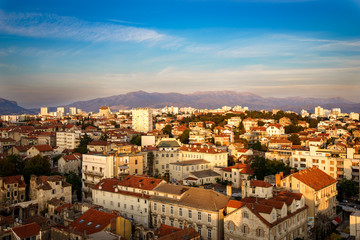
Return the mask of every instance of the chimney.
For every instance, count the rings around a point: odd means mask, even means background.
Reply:
[[[281,179],[283,176],[283,172],[280,172]]]
[[[230,184],[226,186],[226,195],[230,197],[231,197],[232,193],[232,188]]]

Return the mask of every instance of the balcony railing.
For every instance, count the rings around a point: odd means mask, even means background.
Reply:
[[[83,170],[83,174],[84,173],[88,175],[91,175],[103,177],[104,175],[104,173],[102,172],[87,170]]]

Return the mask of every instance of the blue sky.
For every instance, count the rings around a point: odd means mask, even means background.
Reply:
[[[339,96],[360,103],[360,0],[246,0],[136,1],[31,1],[0,1],[0,97],[17,101],[23,107],[53,106],[70,103],[74,101],[114,95],[140,90],[152,92],[172,92],[189,93],[197,91],[230,90],[251,92],[268,97],[304,96],[309,97],[328,97]]]

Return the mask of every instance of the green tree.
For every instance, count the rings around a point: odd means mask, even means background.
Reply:
[[[189,136],[190,130],[188,129],[184,130],[183,133],[177,138],[184,144],[188,144],[189,142]]]
[[[134,136],[133,136],[132,140],[131,138],[131,143],[138,146],[141,146],[141,135],[136,135]]]
[[[339,185],[340,190],[346,197],[350,197],[355,196],[359,193],[359,190],[358,183],[352,180],[342,180]]]
[[[169,137],[173,137],[172,132],[172,126],[170,125],[166,125],[163,129],[163,133],[169,135]]]
[[[250,167],[254,170],[254,174],[258,180],[263,180],[265,176],[277,174],[277,173],[282,172],[286,175],[290,173],[291,167],[287,165],[286,165],[281,161],[274,160],[270,160],[266,159],[263,157],[256,156],[252,162]]]
[[[100,138],[100,140],[104,141],[108,141],[106,140],[110,137],[106,134],[102,134]]]
[[[46,157],[42,157],[41,155],[37,155],[32,158],[25,164],[24,171],[23,170],[25,181],[26,179],[27,183],[30,178],[30,175],[34,174],[35,175],[39,176],[44,175],[49,176],[51,173],[51,167],[50,163]]]
[[[73,193],[76,192],[76,194],[79,202],[80,200],[81,202],[82,194],[82,186],[81,177],[79,176],[75,173],[71,171],[72,172],[68,172],[70,173],[65,174],[66,180],[68,183],[72,184],[72,189]]]
[[[17,175],[17,172],[14,164],[7,158],[2,158],[4,159],[0,159],[0,176],[2,177],[14,175]]]
[[[293,134],[287,139],[293,143],[293,145],[301,145],[301,141],[298,135],[297,134]]]
[[[85,135],[81,137],[80,143],[78,147],[74,149],[74,153],[75,152],[79,153],[84,154],[88,152],[87,147],[88,144],[94,140],[89,136],[86,133]]]
[[[302,131],[305,129],[301,126],[297,126],[292,124],[288,126],[285,126],[285,133],[289,134],[293,133],[297,133]]]

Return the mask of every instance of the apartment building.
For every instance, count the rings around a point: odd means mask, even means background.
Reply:
[[[304,198],[301,194],[296,194],[284,191],[286,192],[280,192],[269,195],[267,199],[255,197],[249,197],[245,198],[240,201],[230,200],[227,205],[226,212],[227,214],[224,220],[224,227],[225,231],[224,236],[225,240],[235,240],[282,239],[294,239],[298,238],[302,239],[307,237],[307,207]],[[261,192],[256,190],[255,190],[255,192]]]
[[[191,173],[206,170],[210,170],[211,166],[209,162],[205,160],[201,159],[197,159],[195,160],[189,160],[170,163],[170,168],[169,166],[170,172],[170,180],[174,182],[177,182],[182,181],[187,178],[188,178]]]
[[[82,154],[76,153],[72,153],[74,154],[65,155],[61,157],[58,161],[58,172],[64,174],[71,172],[73,172],[80,175],[82,156]]]
[[[24,202],[26,199],[26,184],[22,175],[15,175],[17,176],[0,177],[0,204],[4,206],[4,205],[8,205],[15,204],[20,202]]]
[[[140,132],[145,132],[145,133],[149,132],[153,130],[153,121],[152,110],[148,108],[139,108],[135,109],[132,109],[132,127],[135,131]]]
[[[190,160],[201,159],[205,160],[209,162],[212,168],[217,167],[227,167],[228,163],[227,161],[228,159],[228,154],[226,151],[218,149],[214,147],[209,147],[201,145],[202,146],[189,145],[185,145],[180,148],[180,154],[182,158],[182,160]]]
[[[80,136],[81,136],[80,132],[67,132],[63,131],[65,132],[56,132],[56,146],[57,146],[64,149],[75,149],[80,143]]]
[[[254,173],[249,164],[237,164],[239,165],[229,166],[231,167],[222,168],[220,171],[222,179],[222,180],[226,180],[230,182],[232,182],[232,187],[236,188],[240,188],[242,186],[242,182],[249,179]]]
[[[126,217],[138,224],[148,228],[150,227],[150,195],[154,195],[154,188],[165,181],[158,179],[146,177],[134,176],[129,175],[129,176],[122,180],[114,179],[104,179],[94,186],[92,190],[92,196],[94,203],[108,209],[119,211],[121,215]]]
[[[164,183],[159,185],[154,189],[155,195],[150,196],[152,226],[160,222],[160,223],[179,228],[193,227],[201,236],[202,239],[209,239],[218,240],[223,239],[224,229],[224,210],[229,200],[229,197],[216,192],[212,190],[208,190],[200,188],[192,188],[181,186],[176,186]]]
[[[115,156],[107,154],[105,155],[101,153],[93,153],[91,154],[83,154],[82,171],[82,190],[84,195],[84,199],[90,200],[92,195],[91,196],[91,191],[92,187],[96,185],[101,179],[106,178],[110,178],[114,177],[114,166]]]
[[[336,211],[336,207],[338,203],[336,199],[337,191],[336,186],[337,180],[318,168],[312,167],[289,175],[281,179],[277,175],[276,178],[277,178],[276,183],[277,187],[289,190],[295,193],[300,193],[304,196],[306,205],[308,206],[308,224],[313,226],[315,218],[318,213],[324,214],[331,218],[335,217]]]
[[[176,162],[178,162],[181,158],[180,152],[179,149],[181,145],[179,141],[174,138],[163,138],[156,143],[157,149],[158,150],[153,151],[154,157],[153,166],[153,170],[155,174],[160,174],[162,175],[166,173],[169,173],[170,169],[170,164]]]

